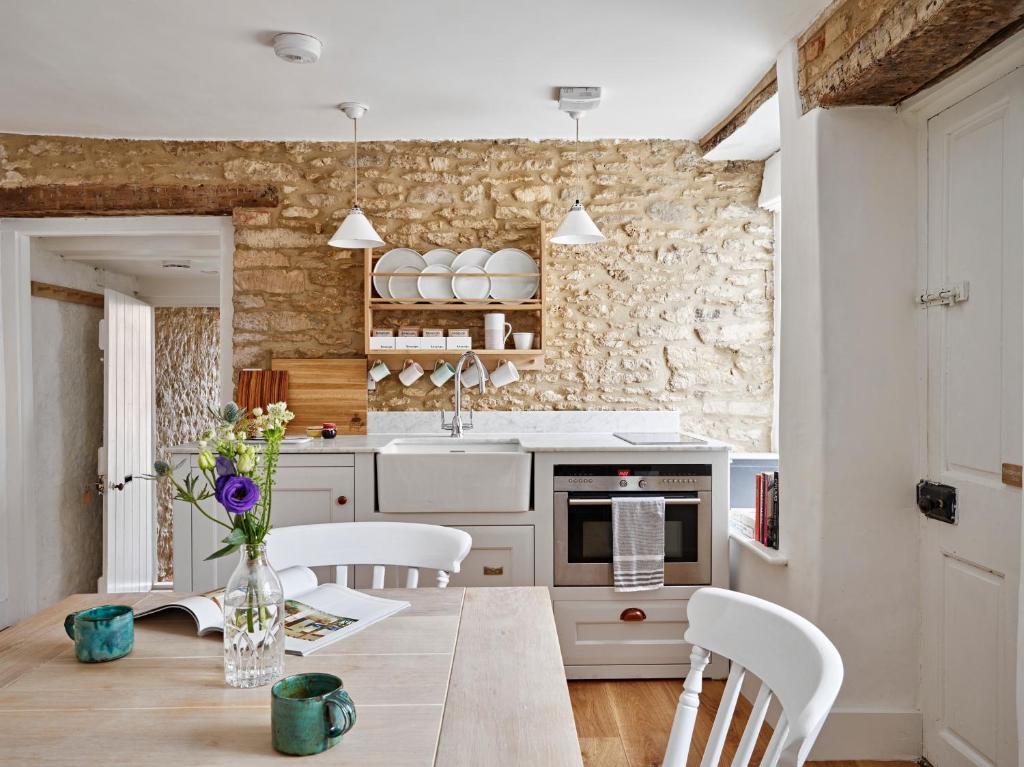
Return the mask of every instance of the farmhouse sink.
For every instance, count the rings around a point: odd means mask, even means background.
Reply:
[[[382,448],[376,457],[378,509],[383,513],[516,512],[529,510],[532,456],[516,440],[456,439],[445,437],[398,438]]]

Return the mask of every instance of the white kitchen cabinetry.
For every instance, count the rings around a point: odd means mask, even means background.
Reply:
[[[273,498],[272,524],[276,527],[329,522],[349,522],[354,520],[355,473],[353,456],[349,454],[283,454],[280,458]],[[189,505],[176,501],[174,505],[174,588],[180,591],[205,591],[224,585],[237,563],[237,554],[209,561],[204,558],[224,545],[220,542],[226,531],[193,510]],[[208,509],[222,515],[223,511],[211,498]],[[189,455],[189,462],[195,471],[196,455]],[[322,578],[328,573],[318,573]],[[182,467],[182,475],[188,472]]]
[[[577,666],[575,678],[593,678],[588,672],[587,666],[688,664],[690,647],[682,638],[687,627],[686,600],[645,600],[639,592],[637,598],[629,601],[555,601],[553,605],[564,662],[567,668]]]
[[[470,534],[473,540],[472,549],[461,565],[460,572],[451,576],[450,585],[464,587],[495,586],[534,586],[534,527],[525,526],[462,526],[458,528]]]

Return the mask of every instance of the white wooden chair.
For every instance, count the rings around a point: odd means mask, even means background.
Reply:
[[[336,567],[336,582],[348,585],[348,567],[358,565],[373,565],[372,589],[384,588],[386,566],[407,566],[406,588],[418,588],[419,568],[437,570],[437,586],[443,588],[448,585],[449,574],[459,572],[460,564],[470,551],[473,539],[465,531],[428,524],[393,522],[354,522],[304,525],[274,528],[267,537],[268,560],[277,569],[298,565],[310,567],[331,566]]]
[[[691,666],[678,704],[663,767],[685,767],[697,715],[703,673],[712,652],[728,658],[733,663],[700,765],[711,767],[719,762],[744,679],[748,671],[762,681],[731,767],[747,767],[773,696],[781,704],[782,712],[760,765],[764,767],[800,767],[804,762],[834,702],[842,682],[844,668],[838,651],[823,633],[806,619],[778,605],[744,594],[716,588],[702,588],[693,595],[687,607],[689,625],[684,637],[692,645]]]

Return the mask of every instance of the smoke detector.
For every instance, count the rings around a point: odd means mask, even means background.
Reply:
[[[286,62],[307,64],[316,63],[320,58],[323,46],[320,40],[314,36],[301,33],[284,33],[276,35],[273,39],[273,47],[276,55]]]

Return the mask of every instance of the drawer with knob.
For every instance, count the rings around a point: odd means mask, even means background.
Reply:
[[[469,533],[473,539],[472,549],[462,563],[460,572],[451,576],[450,585],[467,587],[490,586],[525,586],[534,584],[534,529],[532,525],[513,525],[509,526],[463,526],[459,528]]]
[[[686,600],[644,600],[640,593],[635,601],[554,601],[553,608],[564,662],[568,665],[680,664],[688,662],[690,647],[682,638],[686,628]]]

